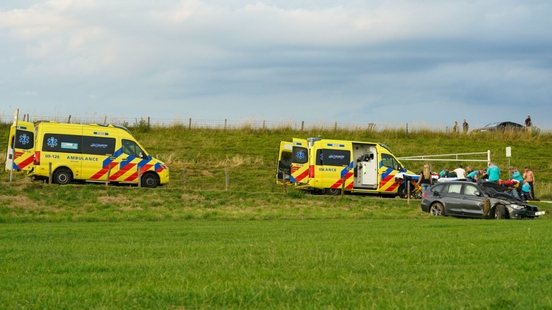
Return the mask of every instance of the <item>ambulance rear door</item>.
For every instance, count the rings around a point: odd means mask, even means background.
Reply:
[[[279,150],[278,159],[278,164],[276,178],[276,184],[283,184],[285,180],[285,182],[289,182],[290,178],[290,172],[292,160],[292,152],[293,146],[292,142],[281,141]]]
[[[309,147],[307,139],[301,139],[293,138],[292,148],[291,169],[290,182],[300,185],[308,184],[310,179],[309,172],[310,165],[309,160]]]
[[[35,144],[34,126],[32,122],[17,121],[17,126],[13,125],[10,128],[6,158],[5,170],[9,171],[12,169],[16,171],[28,171],[32,169],[34,157],[34,142]]]

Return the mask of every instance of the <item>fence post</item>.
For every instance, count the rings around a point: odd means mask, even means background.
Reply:
[[[408,134],[409,133],[408,124],[407,122],[406,124],[406,134]]]
[[[225,168],[225,190],[228,190],[229,188],[229,179],[228,168]]]
[[[226,132],[227,126],[227,119],[225,119],[224,124],[224,129]]]
[[[147,128],[150,129],[150,118],[148,115],[147,126],[148,124]]]
[[[108,186],[111,173],[111,168],[112,168],[110,164],[108,167],[107,175],[105,183],[105,186]]]
[[[301,126],[301,132],[303,132],[304,128],[304,121],[302,121]]]
[[[335,121],[334,126],[334,134],[337,130],[337,128],[338,124],[337,121]]]
[[[67,123],[71,123],[71,114],[70,116],[69,114]]]
[[[49,166],[49,174],[48,172],[49,178],[49,182],[47,183],[52,184],[52,164],[50,161]]]
[[[341,196],[345,195],[344,194],[345,185],[346,181],[346,174],[342,177],[341,192]]]

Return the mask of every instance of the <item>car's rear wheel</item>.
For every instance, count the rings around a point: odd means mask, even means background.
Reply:
[[[494,210],[494,218],[498,220],[501,219],[505,219],[506,217],[505,213],[506,213],[504,205],[497,205]]]
[[[435,216],[443,216],[444,214],[444,208],[443,204],[439,202],[435,202],[430,206],[429,213]]]

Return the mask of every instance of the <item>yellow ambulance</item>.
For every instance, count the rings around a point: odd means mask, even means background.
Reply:
[[[61,123],[49,121],[34,122],[34,161],[28,175],[36,180],[48,180],[52,178],[53,183],[66,184],[76,181],[122,183],[123,184],[139,184],[142,186],[152,188],[169,183],[169,169],[163,162],[148,155],[144,148],[139,144],[125,127],[110,124],[106,125],[94,124],[86,125]]]
[[[323,193],[334,195],[344,192],[389,195],[394,196],[399,195],[403,182],[397,182],[395,177],[399,172],[413,173],[409,171],[408,172],[387,146],[381,143],[337,140],[314,138],[303,139],[293,138],[292,142],[281,141],[280,146],[278,165],[277,183],[281,183],[287,179],[299,189],[317,193]]]

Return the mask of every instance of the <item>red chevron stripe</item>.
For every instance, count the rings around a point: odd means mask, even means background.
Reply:
[[[33,163],[34,159],[34,158],[35,157],[31,156],[29,157],[23,161],[18,164],[18,167],[19,165],[20,169],[22,169],[26,167],[32,163]]]
[[[307,177],[309,172],[307,168],[306,170],[296,177],[295,178],[298,182],[302,181],[305,177]]]
[[[138,176],[138,171],[135,172],[124,180],[124,181],[129,182],[136,180]],[[140,170],[141,175],[143,175],[143,173],[149,170],[153,165],[151,164],[145,164]]]
[[[125,167],[116,172],[115,174],[111,175],[109,179],[112,180],[110,181],[116,180],[119,178],[131,169],[135,167],[137,165],[134,163],[128,163]]]
[[[102,177],[108,172],[110,166],[113,169],[119,163],[115,162],[112,162],[105,167],[100,170],[89,179],[94,180],[96,180]]]
[[[341,188],[342,184],[342,180],[340,177],[334,184],[329,187],[332,188]],[[347,172],[345,177],[346,179],[346,183],[347,185],[347,181],[353,176],[353,172]],[[346,186],[347,189],[352,189],[354,185],[354,182]]]

